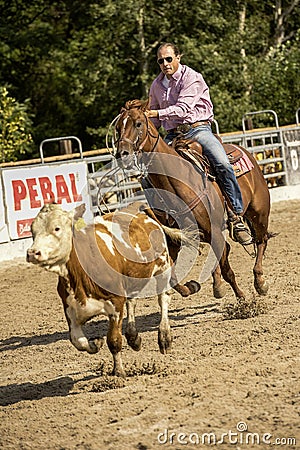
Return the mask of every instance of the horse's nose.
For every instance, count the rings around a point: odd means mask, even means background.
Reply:
[[[118,164],[120,167],[127,168],[131,167],[131,166],[133,163],[133,156],[129,149],[122,149],[119,151],[118,158]]]

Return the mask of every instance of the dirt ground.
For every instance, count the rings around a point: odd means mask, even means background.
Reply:
[[[1,289],[0,296],[1,317],[0,330],[0,448],[4,450],[34,449],[41,450],[116,450],[179,449],[183,448],[254,449],[283,448],[300,449],[300,285],[300,201],[273,203],[270,230],[281,234],[270,241],[264,263],[265,273],[270,285],[268,296],[262,298],[255,295],[252,277],[253,261],[237,243],[232,245],[231,262],[240,284],[247,294],[247,299],[265,311],[253,318],[226,320],[226,305],[235,299],[228,286],[226,297],[220,301],[213,298],[210,280],[204,283],[200,292],[184,300],[176,293],[169,312],[173,336],[172,352],[167,355],[160,355],[157,343],[158,307],[155,299],[139,300],[137,323],[143,342],[142,350],[137,354],[124,342],[122,355],[128,377],[124,380],[111,377],[112,359],[106,344],[96,356],[80,353],[69,342],[63,309],[56,291],[57,276],[19,260],[0,264]],[[85,326],[90,335],[105,334],[108,323],[100,318]],[[190,275],[195,278],[204,257],[199,257]]]

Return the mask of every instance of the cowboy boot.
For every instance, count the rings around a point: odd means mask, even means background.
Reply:
[[[230,237],[235,241],[239,243],[244,246],[249,245],[253,243],[253,239],[252,238],[251,233],[247,225],[244,221],[243,217],[240,215],[234,215],[229,218],[229,229]]]

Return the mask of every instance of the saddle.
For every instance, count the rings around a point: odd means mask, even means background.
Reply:
[[[202,154],[202,146],[197,142],[192,140],[184,139],[181,137],[176,137],[172,143],[172,145],[180,156],[192,163],[195,166],[202,172],[205,172],[210,179],[215,180],[214,170],[209,161],[207,157]],[[236,176],[241,175],[240,168],[235,164],[243,158],[244,154],[240,148],[233,144],[224,144],[219,136],[215,135],[222,144],[228,157],[230,163],[233,167]]]

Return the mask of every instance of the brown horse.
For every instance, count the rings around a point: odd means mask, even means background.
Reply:
[[[132,100],[127,102],[115,122],[115,156],[120,159],[122,167],[130,167],[134,164],[140,168],[142,173],[142,183],[145,189],[147,198],[157,217],[161,218],[157,211],[163,211],[165,219],[171,216],[180,227],[189,227],[195,223],[199,230],[203,242],[210,244],[215,256],[215,261],[211,271],[213,278],[213,290],[215,298],[220,298],[225,294],[222,284],[221,275],[231,286],[237,298],[244,298],[244,293],[237,285],[234,273],[229,263],[230,244],[224,238],[226,223],[224,218],[225,209],[230,215],[230,209],[225,207],[228,203],[218,185],[213,179],[209,179],[206,173],[198,170],[197,166],[179,156],[174,147],[167,144],[160,136],[154,125],[147,117],[145,112],[149,107],[149,101]],[[270,196],[266,182],[256,161],[250,153],[243,149],[253,165],[252,169],[238,178],[244,204],[244,216],[249,224],[253,238],[256,256],[255,264],[253,269],[255,290],[261,295],[267,295],[268,285],[263,276],[262,260],[266,249],[268,240],[272,235],[268,231],[268,224],[270,209]],[[175,260],[180,247],[173,249],[173,259]]]

